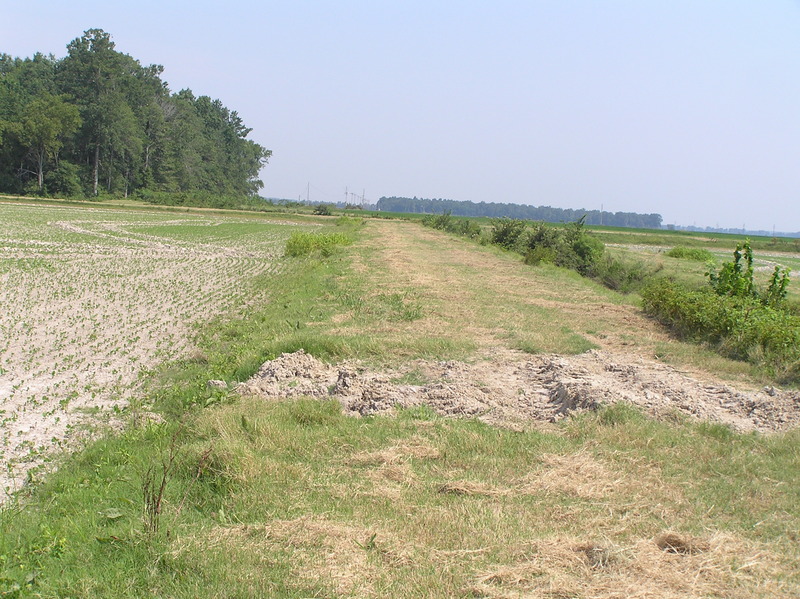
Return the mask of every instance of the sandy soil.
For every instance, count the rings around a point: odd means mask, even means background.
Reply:
[[[775,432],[797,426],[800,421],[800,392],[768,388],[758,391],[740,391],[726,385],[703,382],[662,363],[604,351],[593,350],[577,356],[530,355],[510,350],[497,350],[472,362],[416,360],[393,370],[373,371],[354,361],[328,366],[301,350],[264,363],[256,375],[236,388],[238,393],[270,399],[303,396],[337,399],[348,413],[357,416],[391,413],[397,409],[426,405],[443,416],[474,417],[491,424],[524,429],[538,422],[552,422],[572,413],[618,402],[625,402],[638,406],[657,418],[674,418],[677,413],[696,419],[728,425],[739,431]],[[425,379],[414,384],[402,382],[410,379]]]
[[[16,489],[53,449],[67,445],[104,424],[135,395],[140,374],[166,360],[177,358],[190,352],[195,324],[242,302],[252,291],[243,281],[274,269],[281,246],[276,239],[218,240],[202,233],[227,219],[190,216],[180,218],[136,212],[82,209],[27,205],[1,205],[0,232],[0,384],[0,502],[5,491]],[[151,233],[155,230],[198,232],[197,242],[188,235],[172,238]]]
[[[440,314],[412,323],[421,334],[437,334],[444,330],[457,328],[479,344],[478,357],[468,363],[416,361],[383,371],[371,371],[356,362],[328,366],[303,353],[286,355],[264,364],[257,374],[239,387],[238,392],[268,398],[304,395],[338,399],[349,413],[360,416],[391,412],[398,407],[426,405],[442,415],[475,417],[493,424],[518,427],[556,420],[572,412],[619,401],[631,403],[660,418],[672,418],[676,414],[728,425],[736,430],[769,432],[785,430],[800,424],[800,392],[758,387],[743,378],[732,384],[692,363],[666,364],[656,359],[654,347],[676,343],[663,329],[631,305],[612,304],[581,285],[550,288],[530,269],[521,269],[519,263],[468,247],[459,242],[445,243],[441,234],[413,225],[375,223],[378,233],[369,243],[370,251],[357,267],[361,272],[383,272],[386,286],[416,289],[428,303],[447,306]],[[602,320],[609,329],[603,334],[587,335],[600,349],[573,356],[546,354],[532,355],[510,349],[502,335],[502,297],[512,297],[512,303],[524,303],[555,310],[574,323]],[[477,315],[472,297],[481,293],[496,300],[494,308]],[[414,379],[424,379],[419,385],[401,382]]]

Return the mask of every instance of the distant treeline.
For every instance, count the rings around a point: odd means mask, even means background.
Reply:
[[[381,197],[376,204],[379,211],[432,214],[448,212],[455,216],[488,217],[504,217],[549,222],[574,222],[586,215],[585,224],[643,228],[661,228],[662,219],[661,214],[645,214],[622,212],[615,213],[593,210],[555,208],[548,206],[534,206],[505,203],[495,203],[416,198],[394,197]]]
[[[196,96],[188,88],[173,94],[161,77],[164,68],[158,65],[143,66],[131,56],[117,52],[109,34],[99,29],[91,29],[67,45],[67,56],[60,59],[38,53],[31,58],[17,58],[0,53],[0,193],[64,196],[128,195],[133,192],[164,200],[164,194],[200,192],[210,196],[253,197],[263,185],[257,175],[272,152],[247,138],[250,131],[236,112],[207,96]]]

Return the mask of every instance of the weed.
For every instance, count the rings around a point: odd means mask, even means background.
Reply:
[[[765,290],[759,290],[756,286],[754,280],[753,253],[749,239],[736,245],[733,262],[725,262],[717,273],[711,267],[707,273],[711,286],[718,295],[742,298],[754,298],[760,301],[763,305],[772,306],[779,306],[786,297],[789,280],[789,270],[775,266],[773,273]]]

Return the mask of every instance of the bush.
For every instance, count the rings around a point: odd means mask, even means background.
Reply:
[[[482,233],[482,230],[479,224],[473,220],[468,219],[459,219],[455,225],[455,232],[460,235],[472,239],[476,239],[480,237]]]
[[[535,223],[531,229],[521,242],[526,263],[533,264],[544,262],[567,268],[573,269],[586,276],[593,275],[596,267],[604,252],[604,246],[602,242],[591,236],[583,229],[584,220],[583,218],[562,228],[549,226],[541,222]]]
[[[713,262],[715,256],[710,252],[703,248],[691,248],[683,246],[676,246],[666,252],[666,255],[671,257],[702,262]]]
[[[74,198],[84,195],[79,166],[62,160],[57,167],[45,175],[45,184],[49,193],[58,197]]]
[[[424,216],[422,220],[423,225],[432,228],[449,232],[472,239],[481,238],[482,230],[479,224],[473,220],[466,218],[458,219],[452,218],[450,211],[446,211],[440,214],[429,214]]]
[[[313,209],[313,214],[317,215],[321,215],[330,216],[332,213],[330,206],[327,204],[322,203],[318,205]]]
[[[422,220],[423,225],[439,230],[450,231],[453,225],[450,211],[446,211],[440,214],[429,214],[424,216]]]
[[[524,263],[533,266],[543,263],[548,264],[555,264],[557,256],[556,252],[554,248],[541,245],[535,247],[527,250],[524,256]]]
[[[206,191],[178,192],[154,191],[146,189],[140,189],[133,193],[131,197],[154,205],[187,206],[209,208],[258,210],[265,210],[270,204],[258,196],[232,195],[227,195]]]
[[[706,274],[713,289],[718,295],[742,298],[752,298],[756,299],[765,306],[779,306],[786,297],[790,271],[776,266],[766,289],[761,290],[757,289],[754,282],[753,253],[749,241],[748,239],[743,243],[737,244],[734,254],[734,261],[724,263],[718,273],[710,269]]]
[[[513,219],[507,217],[503,217],[499,219],[492,219],[491,223],[492,229],[491,238],[491,242],[508,250],[515,250],[522,235],[526,228],[525,220]]]

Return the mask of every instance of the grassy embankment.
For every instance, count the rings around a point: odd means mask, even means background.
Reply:
[[[132,423],[128,429],[67,459],[46,481],[27,490],[0,515],[0,588],[6,596],[83,597],[343,597],[513,597],[789,597],[800,592],[798,537],[800,526],[800,434],[738,435],[723,427],[684,421],[657,423],[622,405],[517,433],[473,421],[441,419],[425,408],[403,412],[394,418],[348,419],[332,402],[305,400],[273,402],[240,399],[205,387],[207,379],[244,380],[266,359],[299,348],[330,361],[357,356],[377,365],[419,357],[479,359],[481,352],[502,346],[542,352],[580,352],[594,345],[626,348],[747,378],[739,364],[667,338],[622,297],[572,273],[550,267],[528,268],[511,256],[404,223],[372,222],[354,234],[355,245],[326,257],[286,258],[280,275],[266,275],[258,282],[270,301],[240,308],[201,327],[193,357],[161,369],[144,401],[166,416],[164,424]]]

